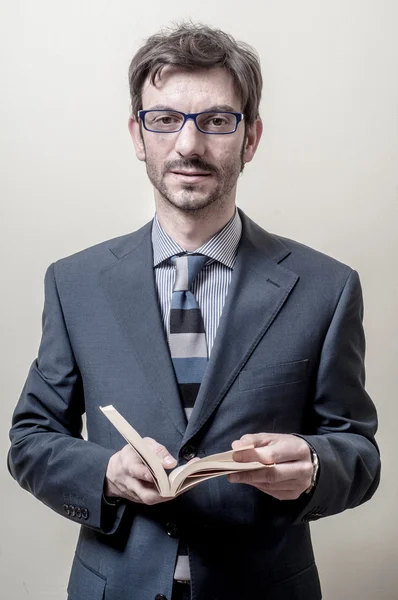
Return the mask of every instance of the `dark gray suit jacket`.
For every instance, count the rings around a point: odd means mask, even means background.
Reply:
[[[373,404],[364,389],[364,345],[361,290],[357,273],[339,262],[298,243],[268,234],[242,213],[243,231],[236,265],[208,367],[188,426],[182,409],[159,310],[154,279],[150,223],[134,233],[101,244],[53,264],[47,271],[42,343],[15,411],[11,433],[10,471],[21,485],[58,513],[82,525],[68,590],[71,600],[139,600],[170,599],[179,535],[184,535],[189,545],[193,600],[240,600],[250,598],[274,600],[318,600],[321,596],[309,532],[309,521],[357,506],[371,497],[378,484],[380,464],[375,440],[376,416]],[[315,448],[320,460],[319,479],[315,491],[294,501],[278,501],[247,485],[232,485],[223,477],[206,482],[175,500],[151,507],[125,502],[115,508],[104,505],[102,492],[105,473],[110,456],[125,443],[97,407],[111,403],[143,434],[159,440],[184,464],[187,445],[200,456],[229,449],[231,442],[245,433],[264,432],[295,433],[302,436]],[[80,438],[83,412],[87,417],[88,442]]]

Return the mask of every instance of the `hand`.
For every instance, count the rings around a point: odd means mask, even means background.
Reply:
[[[276,434],[260,433],[244,435],[239,441],[233,442],[232,447],[236,451],[233,456],[234,460],[241,462],[257,461],[267,465],[275,463],[274,467],[228,475],[228,480],[233,483],[245,483],[253,486],[279,500],[295,500],[310,487],[313,470],[310,447],[302,438],[288,434]],[[253,443],[254,448],[239,452],[239,447]]]
[[[106,473],[104,491],[105,497],[119,497],[124,498],[133,502],[151,505],[170,500],[170,498],[163,498],[158,492],[151,474],[149,470],[130,445],[126,445],[119,451],[112,455],[109,461]],[[166,448],[151,438],[144,438],[151,447],[162,460],[163,465],[165,469],[170,469],[175,467],[177,462],[170,454]]]

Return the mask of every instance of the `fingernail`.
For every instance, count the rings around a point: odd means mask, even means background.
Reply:
[[[169,455],[164,458],[164,462],[171,465],[172,463],[173,465],[175,461],[174,460],[174,459]]]
[[[243,461],[243,453],[238,451],[235,451],[233,454],[233,460],[238,461]]]

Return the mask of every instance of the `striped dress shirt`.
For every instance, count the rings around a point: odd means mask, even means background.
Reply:
[[[203,316],[209,357],[214,343],[217,329],[231,280],[242,229],[242,224],[237,210],[234,216],[221,231],[194,252],[207,255],[210,259],[194,281],[191,290],[197,300]],[[168,336],[171,297],[175,278],[175,268],[170,259],[174,255],[187,252],[164,231],[155,215],[152,230],[152,237],[155,277],[159,304],[165,331]]]
[[[242,222],[236,210],[235,215],[225,226],[221,231],[194,252],[206,255],[210,258],[193,283],[191,289],[197,300],[202,313],[206,333],[208,357],[210,356],[231,280],[242,230]],[[187,252],[164,231],[155,215],[152,230],[152,237],[155,277],[158,299],[165,332],[168,338],[169,328],[170,306],[176,271],[175,267],[170,259],[175,255]],[[174,578],[178,580],[190,580],[190,571],[186,544],[180,543],[179,553],[174,574]],[[188,419],[191,409],[187,409],[186,415]]]

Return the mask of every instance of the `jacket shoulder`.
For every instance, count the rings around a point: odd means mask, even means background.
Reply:
[[[150,222],[139,229],[133,232],[104,241],[77,252],[69,256],[57,260],[54,264],[55,273],[60,276],[84,271],[97,272],[111,265],[118,259],[122,258],[134,250],[151,231],[152,222]]]
[[[251,243],[265,254],[272,260],[284,267],[293,271],[300,275],[315,273],[323,274],[338,273],[347,278],[352,271],[351,267],[335,258],[309,246],[297,241],[274,233],[270,233],[241,212],[245,235],[250,239]]]
[[[308,267],[325,269],[349,275],[353,269],[348,265],[332,256],[295,240],[281,236],[276,235],[274,236],[290,250],[289,258],[291,263],[294,263],[298,265],[302,264]]]

